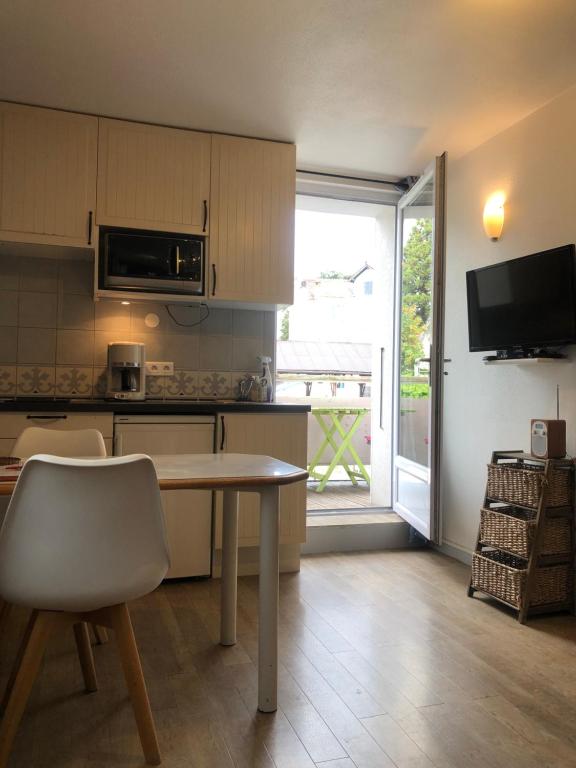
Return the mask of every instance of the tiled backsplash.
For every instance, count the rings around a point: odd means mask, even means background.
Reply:
[[[274,355],[275,315],[271,311],[211,309],[208,317],[200,323],[207,310],[199,306],[170,305],[172,317],[164,305],[147,302],[124,305],[119,301],[92,301],[92,262],[19,256],[4,252],[0,256],[0,397],[19,395],[35,395],[67,397],[98,397],[104,393],[108,342],[135,341],[145,343],[147,360],[173,361],[175,371],[172,377],[147,377],[147,388],[150,396],[158,398],[199,397],[232,397],[236,395],[238,381],[248,373],[259,373],[258,354]]]

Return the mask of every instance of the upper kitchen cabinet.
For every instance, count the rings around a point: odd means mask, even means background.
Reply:
[[[220,135],[214,135],[212,139],[212,159],[210,257],[211,271],[210,298],[264,304],[293,304],[295,185],[295,145]]]
[[[207,235],[210,222],[209,202],[210,198],[210,170],[211,138],[210,134],[100,118],[98,156],[98,201],[97,224],[143,229]]]
[[[91,244],[92,219],[96,202],[96,179],[98,122],[95,117],[0,102],[0,240],[54,245],[87,246]]]

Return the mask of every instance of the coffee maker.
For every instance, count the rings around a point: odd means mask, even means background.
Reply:
[[[123,400],[145,400],[145,345],[141,343],[123,342],[108,343],[108,360],[106,397]]]

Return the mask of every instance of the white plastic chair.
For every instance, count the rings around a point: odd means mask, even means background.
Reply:
[[[31,608],[33,612],[5,700],[6,704],[0,728],[0,768],[5,768],[16,732],[50,635],[56,629],[74,626],[86,689],[94,691],[97,687],[92,652],[84,622],[97,623],[114,629],[146,761],[154,766],[160,763],[158,742],[126,602],[149,594],[159,585],[168,570],[169,562],[160,496],[155,470],[149,457],[140,455],[94,460],[75,459],[38,455],[27,461],[15,488],[0,535],[0,591],[10,603]]]
[[[18,437],[12,451],[14,456],[22,459],[26,459],[35,454],[46,454],[69,457],[105,457],[107,453],[103,436],[97,429],[68,430],[61,430],[37,427],[27,427]],[[6,622],[10,614],[10,604],[0,598],[0,629]],[[96,641],[100,644],[107,642],[107,634],[105,629],[94,625],[92,628]],[[0,520],[4,517],[2,513]]]
[[[95,429],[69,430],[60,430],[36,427],[29,427],[24,430],[17,439],[12,452],[15,457],[26,459],[35,454],[46,454],[69,457],[105,457],[107,453],[102,433]]]

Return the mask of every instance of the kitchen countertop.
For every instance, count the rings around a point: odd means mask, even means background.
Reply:
[[[305,404],[273,403],[243,402],[228,400],[202,400],[188,399],[129,401],[110,400],[94,398],[88,399],[76,399],[29,397],[0,399],[0,412],[19,412],[23,411],[46,412],[111,412],[124,415],[131,414],[139,415],[146,414],[182,415],[211,414],[227,412],[270,413],[304,413],[310,411],[310,406]]]

